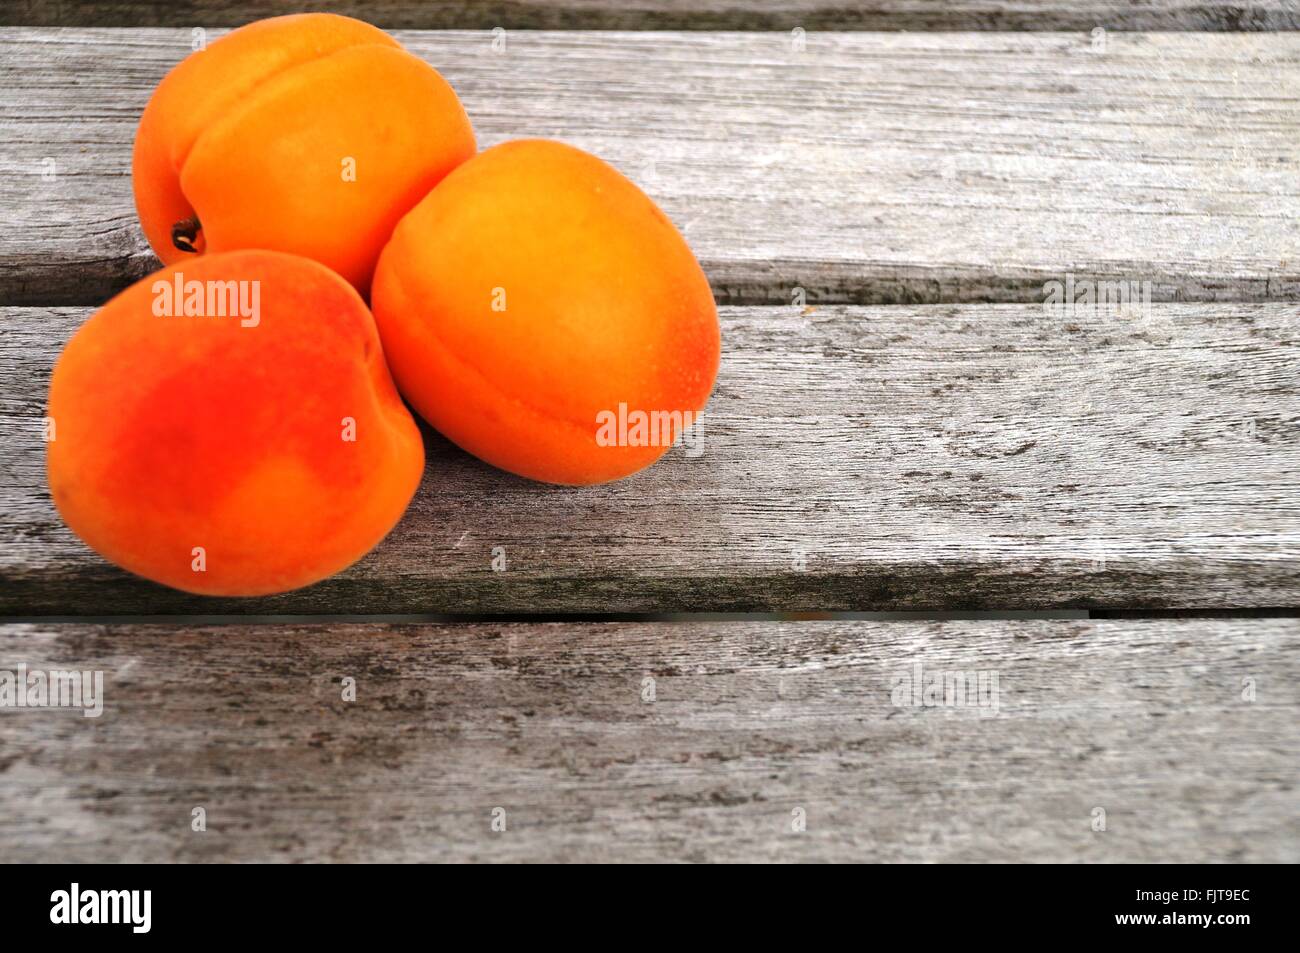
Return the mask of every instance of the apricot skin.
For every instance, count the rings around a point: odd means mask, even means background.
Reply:
[[[156,273],[124,291],[86,321],[71,339],[53,370],[48,411],[55,427],[47,456],[48,481],[55,504],[68,526],[93,549],[118,566],[174,588],[207,595],[250,596],[287,591],[327,577],[354,562],[375,546],[400,518],[422,477],[424,454],[420,431],[393,387],[372,317],[353,287],[318,263],[277,252],[247,251],[202,256]],[[187,281],[260,281],[259,321],[246,327],[237,317],[155,315],[155,281],[172,281],[179,269]],[[347,417],[355,421],[354,440],[345,439]],[[196,571],[196,547],[201,548],[206,571]]]
[[[589,484],[619,479],[654,462],[668,446],[604,446],[598,440],[597,415],[616,413],[620,405],[645,412],[702,411],[720,364],[720,334],[715,303],[705,275],[674,225],[635,185],[599,158],[555,141],[525,140],[495,146],[457,168],[401,221],[379,259],[371,300],[397,386],[421,415],[448,438],[485,461],[525,477],[561,484]]]
[[[434,69],[406,51],[389,35],[363,22],[330,14],[302,14],[266,19],[242,27],[183,60],[162,81],[144,110],[134,146],[133,181],[137,208],[149,244],[165,265],[194,258],[194,254],[261,247],[304,255],[331,267],[366,295],[376,259],[397,221],[455,166],[472,156],[476,147],[471,125],[454,91]],[[193,252],[176,248],[172,226],[193,217],[202,224]]]

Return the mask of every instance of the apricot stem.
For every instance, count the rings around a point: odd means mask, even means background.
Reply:
[[[192,253],[196,252],[194,244],[201,229],[201,223],[196,215],[173,224],[171,236],[173,244],[179,250]]]

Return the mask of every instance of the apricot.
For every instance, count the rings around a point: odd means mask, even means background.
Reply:
[[[531,479],[564,484],[589,484],[622,478],[656,461],[704,407],[716,377],[720,354],[719,322],[709,283],[681,234],[645,194],[611,166],[584,151],[556,142],[528,139],[494,146],[455,169],[400,221],[377,266],[371,301],[396,384],[418,412],[450,440],[491,464]]]
[[[436,70],[403,49],[391,36],[361,21],[329,14],[300,14],[267,19],[244,26],[187,57],[162,80],[146,107],[137,132],[133,161],[133,183],[138,212],[149,244],[165,265],[191,259],[197,254],[257,247],[296,253],[328,265],[366,295],[376,259],[397,221],[455,166],[472,156],[476,147],[471,125],[454,91]]]
[[[54,368],[49,397],[48,482],[56,506],[71,530],[106,559],[141,576],[191,593],[246,597],[281,592],[312,583],[348,566],[376,545],[400,518],[422,476],[424,453],[420,431],[392,384],[372,316],[353,287],[316,262],[278,252],[254,250],[201,256],[158,272],[122,292],[87,320],[72,337]]]

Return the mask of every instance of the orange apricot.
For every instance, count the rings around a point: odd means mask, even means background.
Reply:
[[[49,397],[48,481],[54,502],[70,529],[106,559],[138,575],[187,592],[244,597],[281,592],[319,581],[358,560],[382,539],[404,512],[422,476],[424,453],[419,429],[393,386],[372,316],[353,287],[317,262],[278,252],[254,250],[205,255],[162,270],[123,291],[87,320],[72,337],[54,368]]]
[[[244,26],[187,57],[162,80],[146,107],[137,132],[133,161],[133,183],[138,212],[149,244],[165,265],[191,259],[197,254],[259,247],[303,255],[331,267],[366,295],[376,259],[397,221],[455,166],[472,156],[476,147],[471,125],[454,91],[436,70],[406,51],[388,34],[361,21],[329,14],[300,14],[267,19]]]
[[[625,477],[657,460],[705,406],[719,366],[720,336],[716,307],[707,279],[679,231],[642,191],[604,161],[575,148],[552,141],[526,140],[497,145],[458,167],[400,222],[377,265],[371,303],[397,386],[421,415],[448,438],[485,461],[522,476],[562,484],[591,484]]]

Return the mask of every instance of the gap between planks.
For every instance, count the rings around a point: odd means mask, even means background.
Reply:
[[[1300,12],[1291,0],[865,0],[784,0],[779,5],[766,0],[559,0],[329,0],[311,3],[310,8],[354,16],[387,28],[444,29],[649,30],[1014,30],[1214,30],[1300,30]],[[106,6],[101,0],[9,0],[0,10],[0,25],[85,27],[236,26],[267,16],[302,12],[302,0],[118,0]]]

